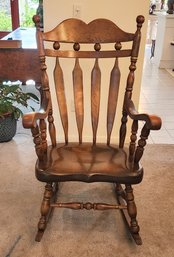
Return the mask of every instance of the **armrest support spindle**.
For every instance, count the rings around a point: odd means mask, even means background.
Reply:
[[[134,164],[138,164],[143,154],[145,145],[146,145],[146,141],[148,138],[151,129],[152,130],[159,130],[161,127],[161,120],[158,116],[154,115],[149,115],[145,113],[141,114],[135,109],[134,103],[130,99],[126,99],[126,110],[128,115],[133,121],[132,128],[132,132],[131,141],[129,149],[129,161],[133,161],[133,157],[134,153],[135,152],[134,160]],[[136,135],[138,128],[138,121],[144,121],[145,123],[141,131],[140,140],[138,141],[138,145],[136,149],[136,152],[135,149],[136,139],[137,139]]]

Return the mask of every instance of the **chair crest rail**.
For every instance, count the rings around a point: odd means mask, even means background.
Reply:
[[[82,43],[86,42],[93,43],[104,43],[120,41],[125,42],[132,41],[134,38],[135,34],[125,32],[122,30],[115,24],[111,21],[106,19],[96,19],[91,22],[87,24],[84,21],[77,19],[70,18],[70,19],[65,20],[52,30],[49,32],[44,33],[44,35],[43,39],[47,41],[57,40],[64,42],[69,42],[73,43],[77,42]],[[109,31],[108,29],[109,26]]]

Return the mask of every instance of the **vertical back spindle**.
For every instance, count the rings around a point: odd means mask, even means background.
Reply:
[[[79,143],[82,143],[82,134],[84,118],[84,111],[83,94],[83,75],[82,70],[80,66],[78,58],[77,58],[75,62],[75,65],[73,71],[73,79],[74,97],[75,109],[77,125],[79,136]]]
[[[96,59],[95,62],[91,75],[91,118],[92,122],[93,136],[93,144],[96,144],[96,137],[98,124],[99,116],[100,100],[100,96],[101,78],[101,72],[98,63],[98,59]]]
[[[56,58],[56,65],[54,71],[54,77],[56,92],[57,98],[60,114],[61,119],[63,128],[64,130],[65,138],[65,142],[67,145],[68,141],[68,118],[67,107],[65,94],[64,85],[63,73],[60,65],[59,60],[60,59]]]
[[[113,126],[116,110],[117,103],[118,97],[119,88],[120,80],[120,71],[118,65],[118,59],[116,58],[114,66],[111,72],[110,83],[108,101],[107,119],[107,143],[109,146],[110,142],[111,134]]]

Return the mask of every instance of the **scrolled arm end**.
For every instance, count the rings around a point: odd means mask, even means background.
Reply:
[[[162,125],[162,121],[161,118],[155,115],[151,115],[145,114],[147,115],[150,122],[149,121],[150,125],[150,129],[155,130],[159,130],[160,129]]]
[[[144,113],[140,114],[135,108],[134,103],[131,101],[133,100],[127,99],[126,104],[126,109],[129,116],[134,120],[141,120],[146,122],[146,125],[148,129],[153,130],[159,130],[161,127],[162,123],[161,118],[155,115],[151,115]]]
[[[28,113],[23,115],[22,122],[24,128],[31,128],[29,129],[36,127],[37,120],[41,119],[45,119],[47,116],[48,115],[46,111],[45,113],[45,111],[41,109],[42,110],[37,111],[39,112],[34,112]]]

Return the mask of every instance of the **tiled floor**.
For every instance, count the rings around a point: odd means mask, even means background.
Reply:
[[[156,114],[161,117],[162,121],[162,127],[160,131],[151,131],[149,139],[149,143],[174,144],[174,77],[168,72],[164,69],[158,69],[154,64],[152,59],[150,59],[150,47],[146,45],[146,50],[144,66],[142,83],[140,100],[139,111],[144,112],[151,114]]]

